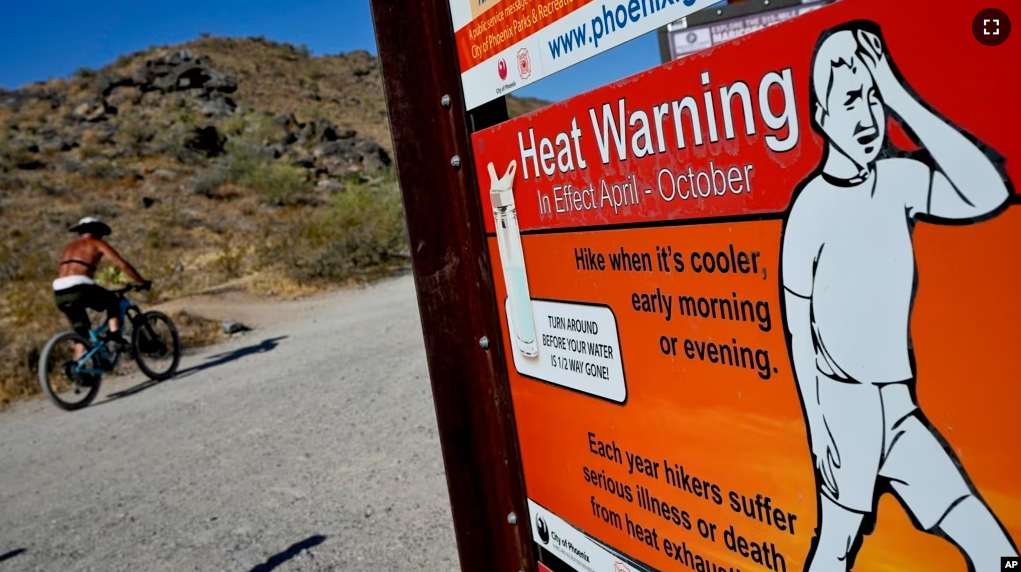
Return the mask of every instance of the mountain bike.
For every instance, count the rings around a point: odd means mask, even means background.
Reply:
[[[38,369],[39,382],[45,394],[59,408],[72,411],[87,407],[97,396],[103,374],[112,372],[124,355],[134,360],[145,375],[153,381],[163,381],[175,375],[181,356],[181,344],[177,328],[168,316],[158,311],[143,312],[127,297],[127,293],[141,288],[131,285],[112,292],[119,298],[119,315],[123,338],[131,343],[127,348],[112,348],[103,336],[108,329],[108,320],[104,319],[99,327],[90,329],[87,338],[72,330],[57,333],[47,342],[40,355]],[[84,351],[79,358],[75,359],[75,344],[83,345]],[[168,362],[165,368],[159,368],[156,364],[162,358]]]

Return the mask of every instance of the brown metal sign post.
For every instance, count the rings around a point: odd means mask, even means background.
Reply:
[[[534,558],[507,379],[506,365],[487,252],[469,132],[506,119],[506,106],[502,98],[467,113],[462,97],[455,45],[448,4],[437,0],[371,0],[396,162],[405,210],[424,337],[462,571],[534,572]]]

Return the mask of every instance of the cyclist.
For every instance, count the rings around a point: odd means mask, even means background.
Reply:
[[[87,339],[91,325],[86,309],[105,312],[108,320],[109,328],[104,340],[112,351],[119,351],[131,345],[121,336],[119,316],[119,299],[114,293],[94,283],[94,277],[99,261],[105,255],[132,279],[141,284],[143,289],[151,287],[151,281],[143,279],[134,267],[120,256],[103,238],[113,233],[108,225],[93,217],[85,217],[68,230],[78,233],[80,237],[67,246],[60,259],[57,279],[52,283],[56,305],[67,317],[75,331]],[[75,359],[80,358],[86,349],[80,344],[75,344]]]

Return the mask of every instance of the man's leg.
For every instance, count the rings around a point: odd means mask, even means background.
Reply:
[[[991,511],[974,493],[969,478],[953,457],[949,445],[916,408],[903,415],[896,414],[907,409],[905,400],[907,388],[901,389],[893,387],[884,390],[884,402],[891,413],[888,436],[889,450],[879,474],[890,479],[892,488],[922,529],[930,533],[944,535],[961,549],[975,572],[994,572],[999,570],[1001,556],[1018,556],[1017,549]]]
[[[61,299],[58,303],[58,308],[67,318],[73,330],[80,335],[87,338],[87,333],[90,326],[88,316],[84,308],[77,304],[75,300],[65,301]],[[74,345],[74,360],[76,361],[82,357],[86,350],[84,345],[76,342]]]
[[[837,504],[824,495],[818,495],[821,508],[816,543],[806,565],[806,572],[847,572],[851,556],[857,542],[864,514],[850,510]]]
[[[119,315],[120,311],[119,300],[115,294],[98,286],[101,290],[100,294],[102,298],[102,304],[107,314],[108,318],[109,331],[113,339],[121,340],[120,327],[121,325]]]
[[[879,390],[876,386],[842,382],[821,378],[818,387],[822,418],[826,433],[812,435],[811,439],[816,442],[812,450],[820,452],[828,449],[815,440],[832,440],[827,458],[817,461],[826,464],[827,470],[833,477],[835,488],[830,489],[817,473],[819,491],[819,520],[816,543],[806,566],[807,572],[847,572],[861,543],[861,530],[864,516],[872,511],[875,488],[883,446],[883,422],[882,405]]]
[[[106,313],[108,332],[104,337],[108,342],[112,341],[115,345],[110,347],[111,350],[120,350],[126,343],[121,334],[121,325],[119,317],[120,311],[119,300],[115,294],[98,285],[94,285],[90,288],[89,295],[89,303],[90,307],[97,311]]]
[[[937,528],[941,531],[963,551],[976,572],[996,571],[1000,569],[1000,558],[1006,556],[1019,556],[1018,551],[990,510],[980,499],[973,495],[968,495],[959,502],[939,521]]]

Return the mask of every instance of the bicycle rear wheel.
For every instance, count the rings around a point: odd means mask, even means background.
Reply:
[[[86,354],[92,349],[92,345],[88,340],[76,333],[71,331],[58,334],[49,340],[41,352],[38,367],[38,378],[42,389],[52,403],[64,410],[73,411],[87,407],[95,398],[99,391],[101,379],[99,357],[95,354],[85,363],[76,362],[74,358],[76,343],[84,346]],[[81,371],[89,369],[89,374]]]
[[[175,374],[181,357],[181,345],[179,335],[175,326],[168,316],[158,311],[149,311],[144,313],[134,326],[132,333],[132,344],[135,350],[135,359],[140,368],[146,376],[155,381],[162,381],[170,378]]]

